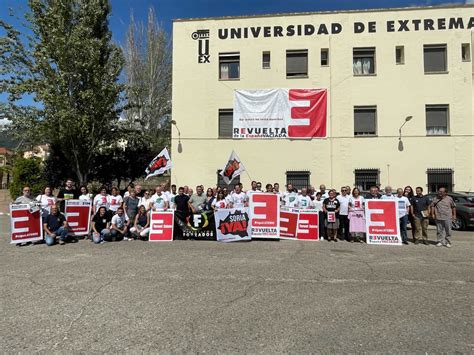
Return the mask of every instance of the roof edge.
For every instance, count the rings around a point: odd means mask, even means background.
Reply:
[[[230,16],[205,17],[199,18],[181,18],[173,19],[172,22],[190,22],[212,20],[223,20],[240,19],[263,18],[275,17],[294,16],[321,15],[334,14],[357,13],[382,12],[403,11],[428,10],[463,8],[474,8],[474,4],[455,4],[451,5],[431,6],[399,7],[401,8],[389,8],[367,9],[341,10],[324,11],[304,12],[281,13],[269,14],[246,15]]]

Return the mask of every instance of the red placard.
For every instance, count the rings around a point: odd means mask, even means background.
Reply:
[[[279,239],[279,207],[280,207],[278,195],[267,193],[254,193],[250,195],[249,207],[251,219],[251,227],[252,239],[257,238],[266,238]]]
[[[367,200],[365,207],[367,243],[372,244],[401,245],[402,243],[400,232],[397,201],[393,200]]]
[[[173,241],[174,211],[153,211],[151,214],[150,226],[149,241]]]
[[[336,222],[336,213],[334,212],[327,212],[327,220],[329,223],[333,223]]]
[[[75,236],[81,236],[88,235],[90,231],[91,201],[73,200],[66,200],[65,209],[65,214],[67,222],[70,229],[69,233]]]
[[[318,212],[308,212],[300,211],[298,220],[297,237],[298,240],[319,240],[319,217]]]
[[[299,214],[298,212],[284,211],[282,210],[280,213],[280,238],[285,239],[297,239],[298,218]]]
[[[42,222],[41,214],[39,210],[32,213],[30,210],[31,206],[27,204],[21,204],[17,205],[10,205],[11,238],[11,243],[14,244],[41,240],[43,239]]]

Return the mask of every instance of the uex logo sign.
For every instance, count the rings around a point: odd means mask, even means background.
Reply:
[[[193,32],[191,36],[193,40],[197,40],[198,42],[198,63],[210,63],[209,46],[209,35],[210,31],[208,30],[198,30],[194,32]]]

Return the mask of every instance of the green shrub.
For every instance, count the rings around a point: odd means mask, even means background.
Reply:
[[[20,157],[14,158],[12,172],[13,177],[9,188],[10,196],[15,199],[22,194],[22,190],[24,186],[29,186],[31,190],[31,196],[34,197],[41,193],[46,184],[44,174],[44,170],[42,164],[41,159],[35,157],[26,159],[26,158]]]

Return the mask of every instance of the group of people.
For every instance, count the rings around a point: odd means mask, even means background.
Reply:
[[[171,185],[169,190],[165,184],[159,185],[153,190],[142,190],[142,186],[130,184],[122,194],[118,187],[111,187],[110,192],[104,185],[96,196],[89,193],[87,186],[82,186],[77,190],[72,179],[68,179],[63,187],[55,197],[50,186],[45,187],[43,193],[35,198],[30,197],[30,187],[24,187],[22,196],[18,197],[15,202],[33,204],[41,208],[46,244],[53,245],[59,236],[59,244],[65,244],[69,230],[66,219],[62,212],[67,199],[78,199],[92,203],[91,235],[90,239],[96,243],[119,240],[147,239],[150,229],[150,211],[173,209],[184,219],[192,213],[229,208],[242,208],[248,205],[250,194],[265,192],[278,195],[282,208],[313,209],[319,213],[320,227],[320,238],[330,241],[364,242],[366,229],[365,222],[365,199],[391,199],[397,201],[400,229],[403,244],[408,244],[407,224],[411,225],[413,244],[428,244],[428,235],[427,231],[430,217],[435,220],[437,228],[437,246],[451,247],[451,221],[456,219],[456,208],[453,200],[444,188],[439,189],[438,196],[431,201],[424,195],[422,187],[417,187],[414,191],[410,186],[399,188],[394,192],[390,186],[386,186],[382,194],[376,186],[371,187],[365,198],[357,187],[343,186],[338,193],[335,189],[327,190],[325,185],[321,184],[318,192],[312,187],[297,190],[291,183],[286,185],[286,191],[281,191],[278,183],[266,184],[264,192],[260,182],[252,181],[250,189],[244,192],[241,183],[234,184],[233,189],[216,186],[205,191],[203,185],[198,185],[195,192],[187,186],[178,187]],[[75,237],[70,237],[73,242],[77,241]]]

